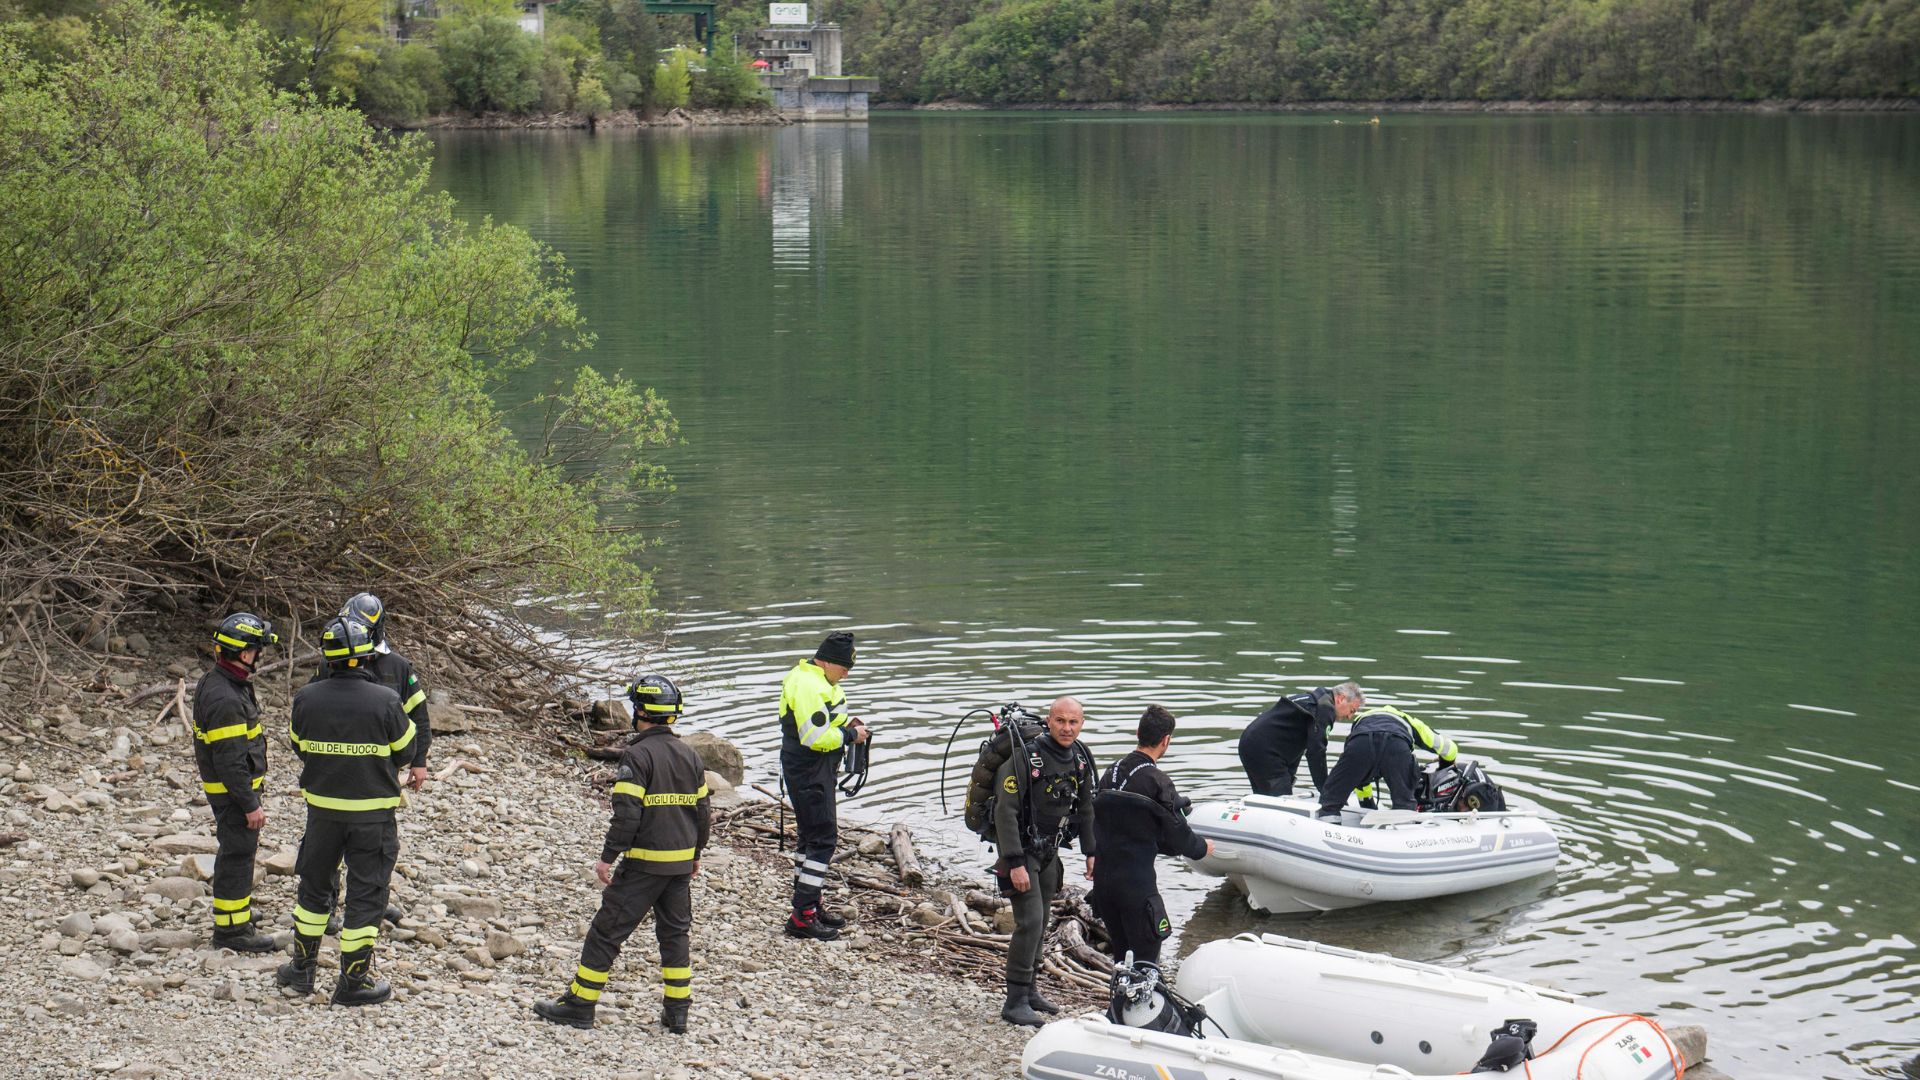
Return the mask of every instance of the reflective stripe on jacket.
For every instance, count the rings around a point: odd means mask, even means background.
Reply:
[[[830,753],[840,750],[846,741],[844,728],[849,719],[846,710],[844,694],[838,686],[829,682],[824,671],[810,660],[802,660],[788,673],[782,684],[780,715],[784,744],[795,749],[802,747],[820,753]]]
[[[655,726],[636,735],[622,752],[611,794],[613,816],[603,845],[601,861],[611,863],[622,854],[645,873],[668,875],[689,874],[709,838],[710,802],[704,767],[698,755],[665,726]]]
[[[294,694],[288,735],[303,764],[300,783],[309,810],[331,816],[356,817],[390,813],[402,803],[396,771],[411,762],[411,749],[417,733],[401,707],[400,698],[363,667],[336,671],[331,677],[307,684]]]
[[[249,813],[258,808],[257,789],[261,786],[267,766],[266,740],[260,721],[260,711],[253,686],[217,664],[203,676],[195,688],[193,704],[194,755],[203,790]]]
[[[1373,732],[1383,732],[1405,738],[1411,743],[1437,755],[1442,762],[1452,763],[1458,755],[1458,745],[1449,738],[1435,731],[1422,721],[1400,710],[1384,706],[1372,706],[1356,718],[1350,732],[1350,737]]]
[[[379,683],[393,690],[400,697],[402,708],[414,725],[416,737],[408,763],[413,767],[425,768],[432,736],[426,701],[426,692],[410,662],[399,652],[391,650],[385,653],[376,653],[366,659],[364,666]],[[331,665],[323,664],[311,681],[325,680],[331,673]]]

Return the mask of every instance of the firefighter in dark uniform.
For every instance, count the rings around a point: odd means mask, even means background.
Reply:
[[[1414,786],[1416,767],[1412,752],[1416,744],[1450,764],[1458,757],[1458,745],[1413,716],[1395,708],[1375,705],[1354,720],[1341,755],[1321,793],[1318,819],[1337,821],[1350,794],[1360,789],[1363,808],[1373,802],[1373,783],[1378,777],[1386,779],[1395,809],[1411,809],[1415,807]]]
[[[1284,696],[1254,719],[1243,732],[1238,745],[1238,753],[1255,795],[1290,796],[1300,762],[1304,754],[1315,791],[1325,788],[1328,778],[1327,752],[1328,738],[1334,723],[1347,721],[1365,702],[1358,684],[1348,681],[1331,688],[1321,687],[1308,692]]]
[[[270,938],[255,931],[251,901],[255,855],[266,816],[259,794],[266,771],[266,742],[252,679],[261,648],[279,641],[269,622],[250,612],[229,614],[215,633],[216,663],[197,683],[193,700],[194,750],[199,777],[214,816],[218,846],[212,879],[214,928],[213,945],[245,952],[271,952],[275,947]]]
[[[341,611],[341,615],[359,619],[368,626],[374,646],[374,654],[365,665],[377,681],[391,689],[401,698],[402,708],[413,723],[416,735],[414,748],[407,765],[409,789],[419,790],[426,784],[428,773],[427,759],[432,738],[427,706],[427,695],[414,667],[404,655],[392,649],[385,628],[388,621],[381,598],[369,592],[362,592],[351,598]],[[318,677],[325,677],[331,670],[324,667]]]
[[[1137,727],[1137,748],[1102,773],[1094,799],[1099,869],[1088,901],[1107,928],[1111,955],[1118,965],[1125,963],[1130,952],[1133,962],[1158,963],[1162,944],[1172,930],[1157,884],[1154,859],[1158,854],[1200,859],[1211,853],[1213,843],[1196,835],[1186,821],[1187,801],[1180,798],[1171,779],[1158,767],[1177,724],[1174,715],[1159,705],[1148,706]]]
[[[1047,734],[1023,745],[1025,753],[1015,752],[996,772],[995,835],[999,858],[995,868],[1001,894],[1012,899],[1015,922],[1006,968],[1007,991],[1001,1018],[1011,1023],[1040,1027],[1045,1021],[1040,1013],[1058,1013],[1060,1008],[1036,992],[1035,976],[1052,903],[1064,880],[1060,850],[1079,839],[1086,859],[1086,877],[1093,878],[1097,847],[1093,831],[1095,768],[1091,754],[1077,738],[1084,723],[1083,706],[1074,698],[1062,697],[1054,701],[1046,717]]]
[[[782,738],[781,763],[783,782],[796,814],[796,867],[791,901],[792,911],[783,928],[789,936],[825,940],[836,939],[846,919],[822,907],[821,894],[837,841],[836,776],[847,742],[866,742],[870,735],[862,720],[847,714],[844,694],[839,685],[855,663],[854,635],[847,630],[827,634],[812,658],[796,664],[783,680],[780,708]]]
[[[396,809],[404,802],[393,762],[410,760],[415,733],[396,693],[378,682],[366,665],[375,650],[367,625],[355,618],[337,617],[327,623],[321,635],[322,655],[334,669],[328,678],[304,685],[294,696],[288,736],[303,762],[300,785],[308,807],[306,829],[296,867],[299,878],[292,960],[278,969],[278,983],[311,994],[319,948],[332,909],[334,878],[344,858],[346,868],[345,909],[340,933],[341,973],[331,1000],[342,1005],[378,1004],[391,996],[388,982],[373,978],[375,947],[399,847]]]
[[[629,687],[636,732],[621,755],[611,796],[613,816],[595,872],[606,888],[590,928],[572,982],[558,1000],[535,1002],[534,1013],[551,1022],[591,1029],[595,1011],[623,943],[651,912],[661,953],[663,999],[662,1024],[673,1033],[685,1033],[691,997],[690,931],[692,919],[690,882],[709,837],[710,803],[702,760],[670,730],[683,708],[682,696],[666,677],[648,674]]]
[[[406,766],[408,774],[406,785],[413,790],[422,790],[428,781],[427,757],[432,738],[425,691],[414,668],[405,656],[391,648],[385,630],[387,621],[383,603],[378,596],[369,592],[353,595],[338,614],[366,623],[374,644],[374,654],[363,664],[379,683],[393,690],[401,699],[403,709],[414,724],[415,744]],[[396,906],[388,905],[383,917],[387,922],[398,925],[405,914]],[[333,672],[333,665],[324,661],[312,681],[326,678]],[[328,927],[328,933],[337,933],[341,927],[337,915]],[[337,901],[339,890],[337,880],[333,896]]]

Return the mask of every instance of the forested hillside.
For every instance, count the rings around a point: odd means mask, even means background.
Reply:
[[[814,0],[811,15],[846,28],[846,73],[878,76],[882,101],[1011,103],[1583,99],[1619,100],[1920,97],[1920,0]],[[647,15],[643,0],[564,0],[548,9],[544,38],[521,31],[516,0],[197,0],[186,5],[231,26],[257,24],[279,43],[273,77],[284,87],[306,86],[400,124],[445,111],[537,113],[761,105],[765,98],[747,65],[768,10],[763,0],[720,0],[714,57],[671,48],[696,44],[691,18]],[[109,0],[0,0],[0,23],[14,23],[27,55],[41,60],[71,56]]]
[[[1624,99],[1920,96],[1920,0],[835,0],[815,7],[847,28],[850,69],[880,77],[885,97],[915,101],[1048,102],[1104,101],[1211,102],[1353,99]]]

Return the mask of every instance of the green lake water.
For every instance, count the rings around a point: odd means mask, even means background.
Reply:
[[[771,783],[778,679],[828,628],[857,627],[862,647],[848,697],[881,733],[874,779],[851,813],[910,823],[950,868],[980,875],[988,857],[939,806],[941,751],[954,719],[972,706],[1080,695],[1097,758],[1122,754],[1144,704],[1162,702],[1182,718],[1166,768],[1196,798],[1238,793],[1237,730],[1278,694],[1347,677],[1452,735],[1522,803],[1556,814],[1564,851],[1555,877],[1437,902],[1366,907],[1312,919],[1255,917],[1228,888],[1163,861],[1162,887],[1182,927],[1179,949],[1246,929],[1272,931],[1533,979],[1711,1030],[1714,1061],[1737,1078],[1920,1074],[1920,865],[1920,428],[1920,121],[1910,117],[1683,116],[1382,118],[1014,114],[883,116],[861,125],[638,133],[442,133],[435,174],[470,213],[519,224],[566,255],[598,345],[587,361],[659,389],[688,441],[666,455],[680,493],[657,513],[663,597],[680,615],[659,666],[685,678],[692,722],[742,742],[754,777]],[[962,731],[946,792],[956,799],[979,725]],[[514,394],[555,376],[570,357],[533,372]]]

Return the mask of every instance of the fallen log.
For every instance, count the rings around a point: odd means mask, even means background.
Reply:
[[[1063,951],[1077,962],[1099,971],[1111,973],[1115,967],[1111,959],[1088,944],[1083,933],[1083,924],[1077,919],[1069,919],[1062,922],[1054,935]]]
[[[901,882],[909,886],[919,886],[924,884],[924,875],[914,850],[911,831],[904,823],[895,823],[890,832],[889,843]]]

